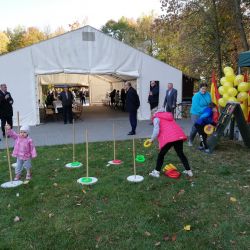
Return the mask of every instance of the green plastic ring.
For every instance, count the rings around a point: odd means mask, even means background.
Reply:
[[[145,162],[145,158],[144,155],[137,155],[136,157],[136,161],[141,163]]]

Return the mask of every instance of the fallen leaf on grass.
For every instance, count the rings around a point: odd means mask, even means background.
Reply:
[[[25,185],[29,183],[29,182],[30,181],[26,180],[22,183]]]
[[[56,187],[59,185],[56,183],[54,183],[53,186]]]
[[[49,213],[49,218],[51,218],[55,215],[53,213]]]
[[[191,229],[191,225],[185,225],[184,228],[185,231],[190,231]]]
[[[230,239],[230,243],[234,245],[236,242],[237,241],[231,240]]]
[[[240,232],[241,235],[246,235],[246,231],[242,231],[244,232]]]
[[[80,206],[81,206],[81,203],[78,203],[75,205]]]
[[[18,222],[22,219],[18,216],[17,216],[14,218],[14,222]]]
[[[157,242],[156,241],[155,246],[160,246],[161,242]]]
[[[166,234],[163,238],[164,242],[165,241],[171,240],[170,239],[169,235]]]
[[[184,191],[186,190],[182,189],[176,194],[178,195],[182,195],[186,192]]]
[[[236,202],[238,200],[234,197],[230,197],[230,201],[232,202]]]
[[[175,235],[174,233],[171,238],[172,241],[176,241],[177,237],[176,233]]]
[[[150,235],[151,237],[151,233],[147,231],[145,231],[144,234],[149,237]]]
[[[86,192],[83,188],[82,191],[85,195],[86,193]]]
[[[10,208],[11,205],[9,203],[7,207]]]
[[[19,197],[20,196],[19,193],[16,193],[16,197]]]

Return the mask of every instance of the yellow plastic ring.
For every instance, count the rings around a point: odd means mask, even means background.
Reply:
[[[171,170],[177,170],[177,169],[174,165],[170,164],[166,165],[163,169],[163,173],[164,172]]]
[[[151,146],[152,145],[152,141],[151,143],[150,139],[146,139],[148,140],[145,140],[143,145],[144,145],[145,148],[147,148]]]
[[[204,131],[207,135],[211,135],[214,131],[215,127],[213,125],[209,124],[204,127]]]

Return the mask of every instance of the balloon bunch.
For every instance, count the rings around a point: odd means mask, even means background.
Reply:
[[[233,69],[230,67],[225,67],[223,70],[225,76],[220,79],[221,86],[217,89],[222,97],[220,98],[218,102],[221,107],[225,107],[228,101],[240,102],[241,107],[243,112],[245,116],[245,118],[247,118],[248,106],[248,92],[250,89],[250,83],[246,82],[244,82],[244,76],[242,75],[235,75]]]

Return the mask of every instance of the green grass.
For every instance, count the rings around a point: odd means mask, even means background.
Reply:
[[[247,249],[250,244],[250,204],[249,199],[250,163],[249,150],[243,146],[232,142],[222,142],[213,155],[204,154],[193,148],[185,147],[185,152],[194,171],[195,177],[191,180],[183,176],[179,180],[170,179],[162,175],[159,179],[149,177],[148,173],[154,168],[158,151],[156,146],[146,149],[142,147],[142,140],[136,140],[137,153],[146,155],[146,163],[137,163],[137,172],[145,177],[144,182],[135,184],[127,182],[126,177],[133,174],[132,141],[117,142],[118,151],[116,157],[124,160],[124,164],[120,166],[106,166],[108,160],[112,159],[112,142],[94,143],[89,143],[89,154],[90,176],[94,176],[99,179],[98,183],[82,192],[83,187],[76,183],[77,179],[85,175],[85,168],[67,169],[63,166],[72,160],[72,149],[71,145],[47,147],[37,147],[38,157],[33,162],[33,180],[27,185],[23,185],[14,189],[0,189],[0,249],[149,249]],[[2,151],[0,157],[0,177],[1,183],[8,181],[9,176],[5,152]],[[165,159],[165,163],[173,163],[181,172],[183,169],[174,151],[170,151]],[[80,144],[75,147],[78,161],[84,162],[84,144]],[[191,225],[191,231],[182,230],[184,225]],[[21,222],[14,222],[15,216],[20,216]],[[234,197],[238,200],[232,203],[229,197]],[[172,240],[172,235],[176,235],[176,241]]]

